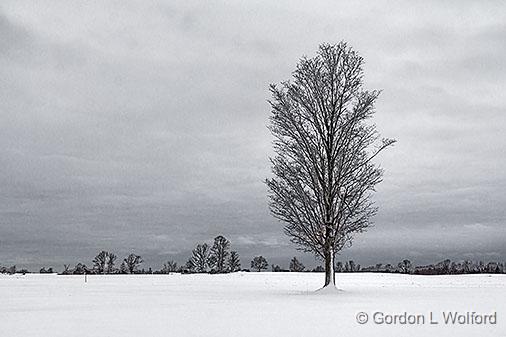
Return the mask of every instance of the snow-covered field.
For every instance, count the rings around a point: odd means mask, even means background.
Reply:
[[[237,273],[225,275],[155,275],[89,276],[86,284],[82,276],[35,275],[17,276],[0,275],[0,336],[105,336],[176,336],[337,336],[506,336],[506,275],[416,276],[362,273],[350,274],[337,274],[337,282],[342,291],[335,293],[313,292],[321,286],[323,273]],[[496,324],[444,324],[443,313],[456,311],[463,313],[496,314]],[[373,323],[388,318],[387,314],[398,314],[397,320],[401,320],[404,313],[416,315],[419,325]],[[370,320],[364,324],[357,324],[357,315],[364,311]],[[430,311],[439,323],[430,325]]]

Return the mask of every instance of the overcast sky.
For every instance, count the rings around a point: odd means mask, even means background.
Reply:
[[[319,43],[346,41],[364,57],[366,88],[384,90],[377,103],[376,123],[382,135],[399,141],[377,161],[386,171],[375,198],[379,209],[373,229],[356,237],[354,246],[337,259],[353,258],[363,265],[409,258],[418,263],[436,262],[445,258],[506,261],[506,156],[506,42],[506,5],[501,1],[393,1],[341,2],[263,1],[38,1],[2,0],[0,10],[0,265],[15,264],[36,269],[43,265],[62,268],[63,263],[89,262],[102,248],[124,256],[133,250],[145,258],[145,267],[159,268],[162,262],[172,258],[184,263],[196,242],[209,241],[220,233],[229,238],[246,268],[252,255],[260,254],[287,267],[289,257],[296,255],[308,264],[316,264],[312,256],[296,251],[282,231],[282,225],[269,216],[264,179],[270,175],[271,136],[266,128],[269,113],[267,85],[289,79],[301,55],[314,55]]]

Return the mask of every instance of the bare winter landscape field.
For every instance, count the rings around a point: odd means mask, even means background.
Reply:
[[[357,273],[337,275],[336,280],[341,291],[334,293],[315,292],[321,285],[322,277],[321,273],[239,273],[219,275],[200,274],[88,276],[88,283],[80,276],[34,275],[0,276],[0,287],[2,336],[108,336],[371,336],[375,335],[390,336],[506,336],[503,314],[506,310],[506,277],[502,275],[425,276],[390,274]],[[457,323],[446,325],[443,317],[455,312],[476,316],[496,313],[496,324]],[[405,313],[417,316],[417,324],[400,324]],[[364,324],[356,323],[360,312],[367,313],[369,320]],[[398,315],[396,324],[385,324],[393,315]],[[430,324],[430,312],[433,320],[440,324]]]
[[[389,337],[506,337],[506,94],[506,1],[248,1],[196,0],[108,1],[0,0],[0,337],[312,337],[382,336]]]

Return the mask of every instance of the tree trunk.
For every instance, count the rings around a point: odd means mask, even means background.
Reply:
[[[325,282],[324,287],[328,286],[329,285],[335,286],[335,279],[334,260],[334,256],[333,251],[328,251],[330,252],[325,252]]]
[[[335,281],[334,258],[334,251],[332,242],[329,233],[328,234],[329,230],[327,227],[327,233],[325,245],[325,253],[324,251],[325,259],[325,282],[324,287],[328,286],[330,285],[335,287]]]
[[[324,253],[325,259],[325,284],[323,287],[330,285],[334,287],[336,286],[336,281],[334,267],[334,246],[331,234],[331,225],[327,224],[325,232],[325,245],[324,249],[325,249]]]

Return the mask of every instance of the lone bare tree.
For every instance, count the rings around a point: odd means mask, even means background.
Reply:
[[[352,234],[366,230],[372,224],[371,219],[377,210],[371,199],[372,193],[382,178],[382,170],[371,162],[380,152],[394,143],[393,139],[381,139],[374,124],[367,123],[374,113],[374,105],[380,91],[367,91],[363,89],[363,59],[344,42],[333,45],[322,44],[314,58],[302,58],[293,73],[293,81],[282,82],[280,86],[270,85],[272,97],[270,103],[272,110],[269,128],[274,137],[275,157],[271,158],[273,178],[265,180],[269,189],[270,209],[273,216],[285,223],[285,232],[301,250],[313,253],[325,261],[325,285],[335,285],[334,260],[336,253],[352,242]]]

